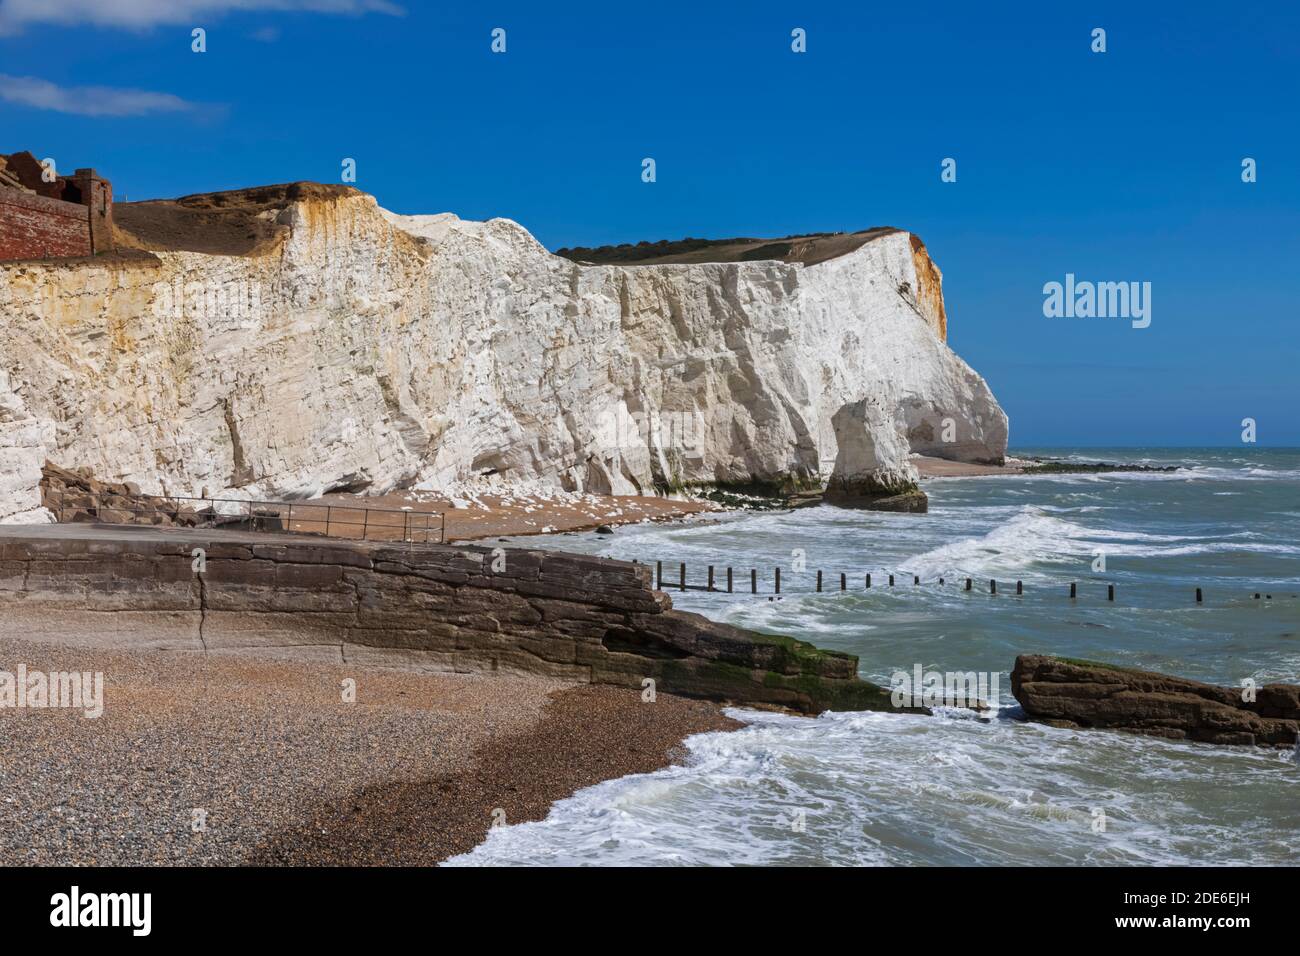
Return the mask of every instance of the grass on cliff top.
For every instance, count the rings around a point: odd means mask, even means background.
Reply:
[[[646,241],[597,247],[568,247],[555,250],[556,255],[584,264],[642,265],[690,264],[762,261],[772,260],[813,265],[847,254],[874,239],[897,232],[897,228],[884,226],[854,232],[816,233],[775,238],[742,237],[723,239],[706,239],[691,237],[675,240]]]

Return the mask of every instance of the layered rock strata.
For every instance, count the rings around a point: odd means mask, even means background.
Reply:
[[[1018,656],[1011,676],[1013,693],[1029,717],[1059,726],[1113,729],[1159,737],[1235,745],[1295,746],[1300,740],[1300,686],[1279,684],[1261,686],[1251,696],[1239,688],[1227,688],[1162,674],[1122,668],[1102,663],[1034,655]]]

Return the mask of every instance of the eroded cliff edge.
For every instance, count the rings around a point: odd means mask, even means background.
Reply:
[[[236,244],[135,241],[136,255],[0,265],[0,520],[41,520],[38,480],[46,458],[140,486],[144,492],[268,497],[309,496],[333,489],[381,491],[404,486],[448,488],[485,474],[601,493],[659,493],[692,486],[822,487],[835,467],[838,449],[832,419],[844,407],[870,397],[883,412],[876,448],[963,460],[1000,461],[1006,449],[1007,419],[982,379],[947,347],[939,273],[915,236],[883,229],[847,253],[810,265],[774,260],[637,266],[583,265],[551,254],[513,221],[393,215],[356,190],[290,186],[189,198],[164,226],[184,238],[219,210],[240,210],[245,236]],[[129,229],[136,204],[126,204],[118,220]]]

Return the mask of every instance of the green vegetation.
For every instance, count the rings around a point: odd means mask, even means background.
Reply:
[[[668,256],[677,256],[712,247],[766,242],[761,238],[743,237],[711,240],[690,237],[677,240],[662,239],[656,242],[641,241],[635,244],[627,243],[597,247],[568,247],[555,250],[556,255],[575,261],[608,264],[621,264]],[[781,257],[789,252],[789,243],[776,242],[763,247],[761,258]],[[813,233],[796,236],[785,237],[789,239],[812,239],[836,235],[836,233]],[[783,247],[777,255],[777,246]]]
[[[1074,463],[1059,461],[1049,461],[1027,465],[1022,468],[1022,473],[1059,474],[1127,472],[1170,472],[1178,470],[1177,466],[1154,466],[1108,463]]]

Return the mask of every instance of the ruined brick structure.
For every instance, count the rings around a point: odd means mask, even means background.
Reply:
[[[89,256],[113,249],[112,202],[112,185],[90,168],[77,169],[72,176],[59,176],[48,182],[42,177],[42,166],[29,151],[0,156],[0,260],[34,259],[65,256]]]

